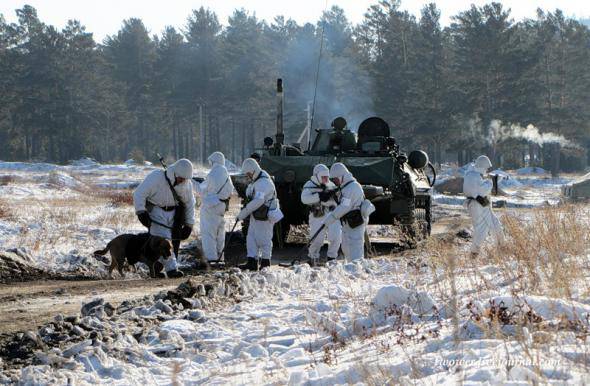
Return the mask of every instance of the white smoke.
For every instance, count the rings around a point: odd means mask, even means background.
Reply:
[[[518,124],[511,124],[505,125],[499,120],[492,120],[489,126],[489,130],[488,139],[490,143],[494,144],[511,138],[522,139],[541,145],[549,143],[558,143],[563,147],[579,148],[579,146],[566,138],[562,135],[550,132],[541,133],[538,128],[531,124],[523,127]]]

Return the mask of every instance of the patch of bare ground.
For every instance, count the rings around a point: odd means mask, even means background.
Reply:
[[[40,350],[46,352],[55,347],[61,348],[88,339],[97,344],[112,342],[114,338],[122,333],[128,334],[138,341],[143,341],[144,335],[151,325],[167,320],[167,316],[148,318],[137,318],[136,314],[128,312],[133,308],[139,306],[156,307],[165,315],[191,308],[197,304],[199,309],[213,310],[241,300],[240,280],[234,273],[223,277],[212,275],[204,275],[197,277],[166,280],[144,280],[109,282],[94,282],[78,283],[76,287],[69,287],[67,294],[71,300],[64,305],[51,304],[51,295],[58,293],[63,295],[63,283],[55,282],[38,283],[28,290],[27,304],[35,306],[45,304],[45,313],[40,320],[33,318],[5,319],[5,310],[0,307],[0,326],[5,327],[9,325],[11,329],[3,328],[0,332],[0,365],[15,375],[18,368],[39,362],[39,357],[34,354]],[[4,294],[6,290],[0,287],[0,299],[3,308],[10,303],[21,303],[20,294]],[[101,320],[98,326],[90,321],[86,316],[93,316]],[[20,313],[12,309],[10,313]]]
[[[0,333],[9,333],[29,330],[52,319],[57,313],[66,315],[78,312],[83,303],[94,297],[102,297],[107,301],[116,305],[125,300],[138,298],[164,290],[172,289],[181,283],[184,279],[154,279],[142,280],[94,280],[80,281],[58,280],[40,280],[33,282],[5,285],[0,285]]]
[[[15,176],[11,175],[1,175],[0,178],[0,186],[7,185],[13,183],[15,180]]]

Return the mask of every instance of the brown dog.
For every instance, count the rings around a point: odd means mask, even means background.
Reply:
[[[164,238],[146,233],[138,235],[128,234],[122,234],[111,240],[103,250],[98,250],[94,252],[95,257],[98,255],[103,256],[110,251],[111,259],[109,270],[109,276],[112,277],[112,273],[115,267],[123,278],[124,276],[123,268],[126,262],[131,267],[138,262],[142,262],[148,266],[151,277],[156,277],[156,271],[154,267],[160,257],[168,258],[172,253],[172,245],[170,241]]]

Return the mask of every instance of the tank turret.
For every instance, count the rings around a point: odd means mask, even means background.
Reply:
[[[317,130],[313,144],[309,150],[303,151],[297,147],[284,144],[283,120],[283,85],[280,78],[277,82],[277,124],[276,143],[269,137],[265,138],[264,148],[258,150],[261,167],[273,176],[284,217],[280,224],[281,238],[285,238],[291,226],[306,223],[308,216],[307,207],[300,202],[301,191],[304,184],[310,177],[315,165],[322,163],[329,167],[336,162],[344,163],[363,187],[366,197],[372,201],[376,208],[369,220],[369,224],[388,224],[399,225],[403,233],[410,238],[423,237],[430,234],[432,218],[431,213],[431,195],[435,177],[434,170],[425,152],[417,150],[410,153],[409,157],[401,150],[387,122],[379,117],[369,117],[362,122],[355,133],[349,129],[345,118],[339,116],[333,120],[330,128]],[[244,187],[236,185],[239,194],[243,195]],[[427,170],[431,170],[432,178],[427,174]]]

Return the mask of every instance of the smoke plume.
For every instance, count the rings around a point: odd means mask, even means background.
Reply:
[[[538,128],[531,124],[523,127],[518,124],[511,124],[505,125],[499,120],[492,120],[489,126],[489,135],[488,139],[491,144],[512,138],[517,139],[521,139],[541,145],[549,143],[558,143],[563,147],[577,148],[579,146],[567,139],[562,135],[550,132],[541,133]]]
[[[347,120],[349,129],[355,131],[363,120],[374,115],[373,100],[373,86],[372,79],[359,61],[355,59],[345,47],[335,48],[336,42],[352,40],[348,32],[332,32],[339,29],[328,23],[325,33],[316,90],[315,80],[320,52],[321,27],[306,24],[288,44],[285,53],[281,73],[285,83],[285,127],[290,140],[295,140],[305,125],[306,115],[304,109],[316,94],[316,101],[313,128],[329,128],[332,120],[340,115]]]

